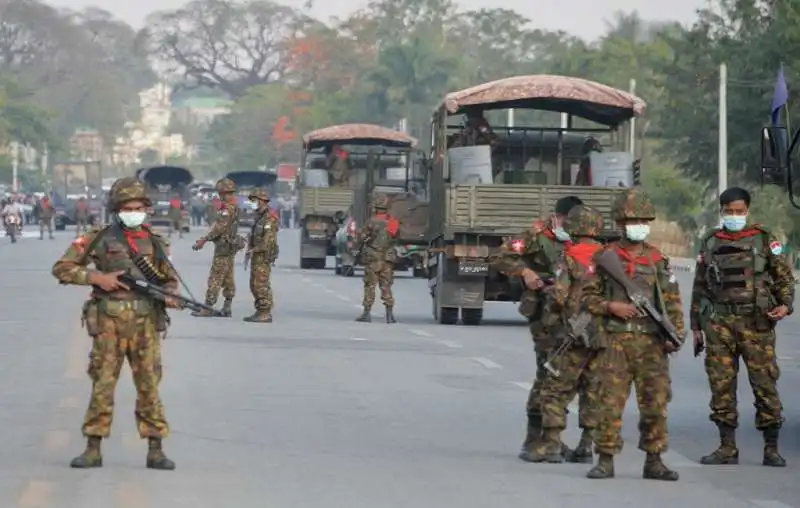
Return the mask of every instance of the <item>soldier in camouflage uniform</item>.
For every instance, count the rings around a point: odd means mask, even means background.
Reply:
[[[387,324],[396,322],[393,312],[394,302],[392,290],[395,256],[394,240],[397,235],[397,222],[388,213],[388,198],[383,195],[377,195],[374,199],[373,208],[376,214],[365,223],[357,238],[357,247],[364,265],[364,279],[363,312],[355,321],[362,322],[371,322],[371,308],[374,303],[376,286],[380,288],[382,302],[385,308],[385,316]]]
[[[226,177],[216,182],[216,190],[223,202],[223,207],[218,213],[216,220],[208,233],[194,244],[193,250],[198,251],[209,241],[214,244],[214,253],[210,272],[207,283],[206,305],[215,306],[221,288],[224,299],[222,313],[229,318],[232,314],[232,302],[235,295],[235,281],[234,262],[236,253],[244,248],[244,239],[238,235],[239,209],[235,183]],[[202,310],[191,313],[193,316],[204,317],[212,316],[210,312]]]
[[[55,211],[49,196],[46,196],[37,202],[35,211],[39,222],[40,230],[40,240],[44,240],[44,234],[46,228],[50,239],[54,239],[53,232],[53,219]]]
[[[100,229],[96,228],[76,239],[53,267],[52,274],[63,284],[94,286],[91,298],[83,307],[83,322],[93,341],[88,370],[92,383],[91,401],[85,415],[82,432],[87,438],[87,449],[69,464],[75,468],[102,467],[101,440],[109,437],[113,413],[115,389],[123,362],[128,359],[137,393],[135,414],[139,435],[150,442],[146,462],[147,468],[172,470],[176,465],[163,453],[161,441],[169,432],[158,390],[162,372],[160,335],[166,331],[167,318],[163,306],[132,291],[117,280],[120,274],[127,271],[141,279],[147,278],[133,261],[139,255],[154,271],[166,289],[177,291],[177,275],[168,260],[169,246],[167,241],[142,225],[150,202],[144,186],[133,177],[119,180],[115,183],[110,205],[116,215],[113,226]],[[177,302],[168,299],[167,306],[177,308]]]
[[[718,426],[721,444],[717,450],[701,459],[702,464],[738,464],[738,450],[734,433],[738,425],[737,388],[740,358],[744,360],[755,400],[757,428],[762,431],[764,439],[763,466],[784,467],[787,461],[778,452],[779,431],[784,421],[777,383],[780,373],[775,350],[776,343],[775,324],[792,312],[795,287],[794,278],[780,241],[763,226],[747,223],[751,197],[746,190],[734,187],[723,192],[719,199],[723,227],[709,232],[703,239],[696,266],[690,313],[690,323],[694,338],[696,355],[706,348],[705,367],[711,391],[710,419]]]
[[[251,261],[250,288],[255,301],[255,314],[245,317],[243,321],[254,322],[272,323],[271,311],[273,306],[273,297],[270,283],[271,269],[278,256],[278,241],[279,221],[270,211],[270,198],[268,192],[264,189],[257,189],[249,193],[249,200],[256,203],[258,216],[254,222],[249,237],[249,242],[247,254],[252,257]]]
[[[601,319],[607,345],[603,355],[603,374],[599,402],[605,411],[594,434],[598,463],[586,476],[593,479],[614,478],[613,456],[621,452],[623,444],[621,433],[623,412],[633,384],[636,390],[639,413],[639,448],[647,453],[643,471],[643,478],[677,482],[679,475],[664,464],[660,455],[668,449],[667,408],[672,396],[668,354],[675,349],[660,336],[660,330],[650,318],[642,316],[635,305],[631,304],[623,288],[602,271],[592,269],[586,272],[582,298],[584,308]],[[648,195],[639,189],[630,189],[621,194],[613,208],[613,218],[624,233],[623,238],[604,247],[603,251],[613,251],[619,258],[631,281],[649,297],[653,305],[664,312],[675,327],[679,336],[684,336],[684,321],[677,279],[670,270],[668,259],[655,247],[645,242],[651,223],[655,218],[655,209]]]
[[[599,385],[599,373],[601,362],[597,352],[604,346],[601,335],[587,327],[592,342],[584,344],[579,340],[559,358],[553,360],[552,365],[559,373],[558,377],[551,375],[546,376],[541,383],[542,436],[535,446],[532,455],[535,462],[563,463],[561,434],[566,427],[567,407],[576,394],[580,392],[579,424],[582,430],[580,441],[575,450],[566,457],[570,462],[592,463],[592,433],[597,426],[598,416],[597,396]],[[565,247],[564,256],[556,272],[555,285],[550,289],[553,302],[551,309],[559,313],[565,341],[567,336],[567,320],[581,313],[581,296],[584,273],[593,271],[592,258],[602,246],[596,239],[601,234],[604,224],[601,214],[590,207],[579,205],[571,209],[564,223],[564,228],[573,240]]]
[[[526,461],[534,461],[534,447],[541,434],[542,424],[540,391],[542,382],[548,373],[543,366],[550,353],[557,345],[557,338],[553,337],[554,329],[559,323],[559,316],[557,312],[550,312],[541,289],[545,286],[544,280],[552,280],[558,263],[569,236],[561,225],[572,208],[582,204],[581,200],[573,195],[559,199],[556,203],[553,217],[547,222],[537,221],[531,229],[523,234],[522,241],[507,242],[491,261],[492,267],[510,277],[520,277],[524,281],[525,288],[521,298],[520,311],[528,320],[536,357],[536,375],[526,405],[527,421],[527,431],[519,457]],[[568,454],[569,450],[564,447],[564,453]]]
[[[331,147],[327,153],[326,162],[328,166],[329,175],[332,187],[349,187],[350,178],[353,172],[349,160],[349,155],[340,146],[336,145]]]

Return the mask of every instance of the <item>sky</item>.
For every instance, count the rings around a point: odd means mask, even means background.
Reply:
[[[706,6],[709,0],[506,0],[498,3],[487,0],[455,0],[464,10],[481,8],[501,7],[518,11],[530,19],[536,28],[565,31],[589,39],[597,38],[605,32],[607,20],[612,20],[615,12],[620,10],[628,12],[636,9],[644,20],[675,20],[688,25],[694,21],[696,9]],[[76,9],[93,5],[111,12],[135,27],[140,28],[146,15],[151,11],[174,9],[184,4],[186,0],[139,0],[133,1],[111,0],[46,0],[49,4]],[[344,16],[364,5],[367,1],[339,0],[322,0],[311,11],[314,16],[324,20],[331,16]],[[279,3],[301,8],[306,0],[283,0]]]

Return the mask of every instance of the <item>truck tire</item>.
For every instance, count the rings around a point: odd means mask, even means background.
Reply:
[[[335,257],[335,261],[334,272],[337,275],[342,275],[342,268],[341,261],[338,255]]]
[[[480,326],[482,322],[483,316],[483,308],[477,309],[472,308],[468,309],[466,308],[461,309],[461,314],[462,324],[466,326]]]
[[[433,312],[434,318],[437,323],[447,325],[454,325],[458,323],[459,313],[459,309],[455,307],[444,307],[440,306],[437,296],[437,292],[434,288],[432,291]]]
[[[425,268],[423,267],[417,267],[413,268],[412,274],[414,278],[427,278],[427,274]]]

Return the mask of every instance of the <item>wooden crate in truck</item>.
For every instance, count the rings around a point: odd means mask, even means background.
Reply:
[[[317,187],[313,188],[300,188],[300,214],[302,218],[311,215],[332,216],[339,211],[346,213],[353,203],[354,193],[352,189],[333,187]]]

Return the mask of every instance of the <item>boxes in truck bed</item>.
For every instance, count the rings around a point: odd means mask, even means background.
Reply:
[[[420,202],[414,196],[406,194],[399,194],[392,197],[389,213],[399,220],[400,224],[400,230],[397,238],[400,243],[424,243],[428,224],[429,210],[429,204],[426,202]]]
[[[352,189],[336,187],[319,187],[315,188],[301,188],[299,193],[300,203],[300,213],[301,217],[305,217],[309,215],[316,215],[333,217],[336,212],[340,211],[346,213],[352,204],[354,195],[354,191]]]
[[[594,207],[605,217],[607,229],[615,229],[611,217],[611,209],[616,196],[626,189],[622,188],[545,185],[456,184],[446,188],[447,209],[445,225],[446,232],[471,232],[485,234],[514,235],[525,229],[529,228],[534,220],[545,217],[552,212],[558,199],[568,196],[575,196],[581,199],[586,205]]]

